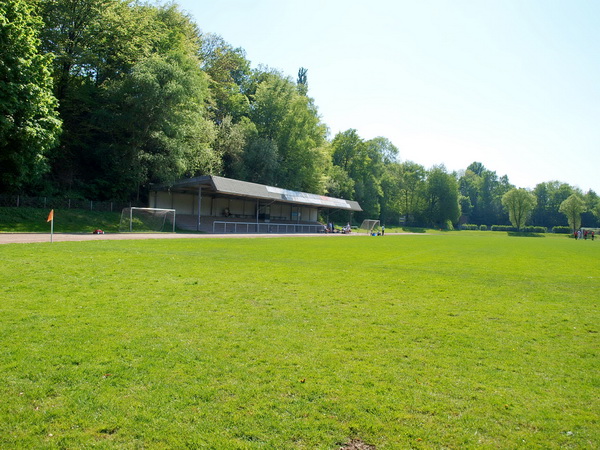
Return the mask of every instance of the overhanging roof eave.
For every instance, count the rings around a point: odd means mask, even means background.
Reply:
[[[243,181],[208,175],[178,181],[171,184],[163,184],[151,187],[155,191],[164,191],[195,194],[199,188],[208,188],[210,192],[228,196],[262,200],[274,201],[279,203],[299,205],[321,209],[339,209],[351,211],[363,211],[358,202],[350,200],[340,199],[284,189]],[[296,199],[286,198],[296,196],[301,198],[306,197],[312,201],[304,201]]]

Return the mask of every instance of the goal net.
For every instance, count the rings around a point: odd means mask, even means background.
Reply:
[[[367,233],[371,234],[373,230],[374,229],[380,225],[380,220],[376,220],[364,219],[360,227],[360,229],[368,230],[367,231]]]
[[[175,227],[176,209],[170,209],[146,208],[134,207],[129,208],[124,208],[122,211],[119,228],[119,232],[175,232]]]

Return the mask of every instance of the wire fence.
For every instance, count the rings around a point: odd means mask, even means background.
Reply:
[[[76,209],[93,211],[114,212],[119,212],[124,208],[146,206],[138,202],[97,201],[82,199],[77,199],[50,197],[33,197],[21,195],[6,195],[0,194],[0,207],[24,207],[50,209]]]

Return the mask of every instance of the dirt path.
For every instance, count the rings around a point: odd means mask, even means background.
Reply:
[[[224,234],[172,233],[114,233],[110,234],[96,235],[89,233],[54,233],[52,242],[80,241],[125,240],[154,239],[185,239],[208,238],[255,238],[259,237],[264,238],[287,237],[332,237],[367,236],[364,234],[352,234],[348,235],[338,234],[273,234]],[[0,244],[19,243],[33,243],[50,242],[50,233],[4,233],[0,232]]]
[[[279,234],[275,233],[261,234],[250,233],[248,234],[237,234],[233,233],[223,234],[177,233],[112,233],[97,235],[90,233],[54,233],[52,242],[85,241],[120,240],[163,239],[186,239],[209,238],[266,238],[289,237],[330,237],[328,238],[358,236],[367,237],[369,234],[359,233],[344,234],[338,233],[329,234],[323,233],[297,233]],[[37,243],[50,242],[50,233],[22,233],[0,232],[0,244],[23,243]],[[404,232],[402,233],[386,233],[386,235],[427,235]]]

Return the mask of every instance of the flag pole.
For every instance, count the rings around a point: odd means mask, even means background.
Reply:
[[[49,214],[47,221],[47,222],[51,222],[51,237],[50,241],[52,244],[53,240],[54,216],[54,210],[52,209]]]

